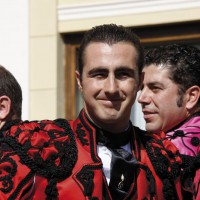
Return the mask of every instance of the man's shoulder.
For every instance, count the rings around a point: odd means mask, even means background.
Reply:
[[[46,132],[55,130],[65,131],[70,130],[70,126],[68,121],[65,119],[57,119],[53,120],[41,120],[27,121],[29,120],[22,121],[22,120],[17,123],[9,123],[7,129],[6,127],[5,136],[13,136],[11,137],[17,136],[22,133],[24,132],[29,133],[38,132],[41,134],[43,133],[41,132]]]
[[[18,156],[23,164],[34,170],[37,169],[39,174],[43,175],[42,173],[49,170],[56,176],[65,175],[69,169],[70,172],[72,168],[68,166],[72,166],[76,163],[77,157],[77,151],[76,144],[73,132],[67,120],[63,119],[57,119],[55,120],[27,121],[21,121],[17,124],[13,125],[6,131],[3,139],[2,140],[3,145],[0,150],[6,152],[10,155],[12,154]],[[66,172],[62,172],[64,168]],[[62,171],[61,175],[59,173]],[[65,162],[62,161],[65,160]]]
[[[73,132],[71,129],[68,121],[64,119],[58,119],[54,120],[28,121],[21,121],[18,123],[12,124],[7,130],[3,138],[1,138],[0,151],[0,161],[5,164],[5,166],[12,162],[13,166],[21,170],[21,166],[26,167],[27,171],[45,178],[49,180],[53,179],[52,180],[56,183],[57,180],[63,180],[70,176],[77,160],[78,154]],[[17,174],[14,174],[12,182],[17,175]],[[22,181],[24,181],[26,177],[21,177]]]

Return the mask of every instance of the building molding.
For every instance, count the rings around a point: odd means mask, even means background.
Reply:
[[[118,1],[118,0],[114,2],[95,3],[87,4],[69,5],[71,6],[67,5],[58,6],[57,10],[58,14],[58,21],[67,21],[87,19],[96,18],[108,17],[128,15],[147,13],[159,12],[164,11],[180,10],[196,8],[200,7],[200,1],[198,0],[150,0],[152,1],[146,0],[132,0]]]

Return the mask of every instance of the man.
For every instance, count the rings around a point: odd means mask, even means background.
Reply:
[[[131,125],[130,114],[139,86],[140,76],[143,64],[143,51],[141,45],[137,36],[128,29],[112,24],[94,27],[85,34],[80,47],[78,58],[78,68],[76,75],[78,86],[82,94],[84,102],[84,107],[76,120],[70,121],[70,125],[76,139],[76,146],[78,154],[77,160],[74,168],[72,168],[72,174],[65,180],[57,184],[58,198],[63,200],[66,199],[104,199],[108,200],[135,199],[181,199],[180,188],[178,180],[179,172],[175,172],[173,165],[178,167],[179,161],[179,157],[175,153],[173,158],[167,159],[167,152],[162,143],[157,144],[158,138],[148,137],[146,133]],[[36,189],[34,199],[43,199],[47,198],[45,190],[47,181],[40,177],[36,181]],[[156,166],[156,162],[163,162],[164,169],[154,168],[151,163],[151,160]],[[159,175],[165,174],[165,179],[161,180]],[[148,156],[144,146],[148,147]],[[48,195],[48,200],[52,197]]]
[[[138,38],[132,31],[121,26],[111,24],[94,27],[86,33],[81,44],[78,59],[78,71],[76,71],[77,82],[83,97],[84,103],[84,108],[80,113],[76,120],[72,120],[68,122],[63,120],[63,126],[59,124],[62,135],[54,143],[55,135],[53,135],[52,140],[43,142],[42,149],[36,142],[39,140],[44,140],[40,130],[43,126],[38,128],[35,137],[26,129],[21,134],[15,126],[14,139],[23,138],[23,134],[27,140],[22,139],[23,145],[32,149],[24,152],[31,154],[25,161],[20,153],[17,152],[18,160],[23,162],[34,176],[27,187],[17,187],[19,192],[23,188],[22,197],[28,190],[29,199],[38,199],[81,200],[85,199],[98,200],[115,200],[129,199],[133,200],[152,199],[182,199],[179,180],[181,161],[176,149],[171,142],[167,143],[174,147],[174,151],[168,152],[166,145],[162,143],[162,137],[155,135],[149,136],[143,131],[136,127],[132,126],[130,119],[130,114],[132,106],[135,100],[138,89],[143,63],[143,51]],[[47,136],[52,136],[52,129],[46,131]],[[38,164],[33,166],[29,157]],[[37,150],[40,149],[39,154],[32,156]],[[55,144],[56,149],[50,147],[51,143]],[[62,136],[66,140],[62,144]],[[162,163],[161,168],[156,163]],[[53,121],[55,127],[54,131],[58,129]],[[66,127],[63,135],[63,127]]]
[[[187,175],[190,176],[183,185],[186,191],[190,191],[196,199],[200,199],[200,192],[198,192],[199,182],[199,169],[196,173],[196,176],[193,184],[191,180],[192,176],[199,167],[200,165],[199,157],[200,143],[200,88],[200,50],[192,46],[180,45],[173,44],[175,45],[168,45],[159,47],[149,51],[146,56],[143,70],[144,78],[141,92],[138,98],[138,102],[142,104],[142,109],[146,123],[146,130],[151,133],[159,133],[162,131],[166,133],[167,138],[175,144],[181,154],[183,154],[183,161],[189,159],[188,165],[184,166],[186,172],[183,174],[184,180]],[[189,184],[185,184],[190,180]]]
[[[22,93],[21,88],[14,76],[2,66],[0,66],[0,200],[29,199],[31,199],[34,190],[35,174],[49,180],[49,184],[51,188],[55,185],[58,180],[62,180],[69,176],[68,166],[73,166],[76,158],[76,150],[73,146],[74,146],[73,136],[68,129],[68,124],[66,120],[61,120],[49,121],[45,120],[38,122],[21,121],[22,103]],[[71,158],[68,155],[69,153],[75,157]],[[68,148],[70,148],[70,152],[68,152]]]

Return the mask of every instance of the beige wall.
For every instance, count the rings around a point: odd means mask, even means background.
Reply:
[[[200,19],[200,6],[195,6],[187,8],[187,5],[181,9],[172,8],[166,11],[158,10],[154,12],[150,9],[149,11],[138,13],[134,13],[116,15],[113,10],[110,16],[83,17],[87,13],[86,9],[91,5],[98,9],[97,5],[110,3],[111,7],[115,5],[114,2],[118,3],[123,1],[89,0],[30,0],[30,36],[29,34],[30,49],[30,113],[29,119],[45,119],[43,118],[53,119],[59,117],[64,117],[64,68],[63,70],[64,62],[64,45],[60,37],[60,33],[80,31],[84,31],[96,25],[104,23],[115,23],[127,26],[136,26],[165,23],[191,21]],[[80,18],[76,16],[72,19],[68,19],[67,11],[74,11],[78,13],[75,5],[81,9],[83,13]],[[67,12],[63,20],[61,11]],[[195,1],[189,1],[190,5],[195,5]],[[126,1],[127,7],[131,1]],[[143,1],[147,3],[152,1]],[[98,11],[101,15],[101,10]]]
[[[56,13],[57,1],[55,0],[30,0],[30,38],[30,84],[30,114],[29,119],[40,119],[47,118],[49,119],[57,117],[57,11]]]

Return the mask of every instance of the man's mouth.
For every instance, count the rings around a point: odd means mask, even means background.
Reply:
[[[156,112],[155,112],[148,110],[143,109],[143,111],[142,109],[144,119],[147,120],[151,119],[154,115],[155,117]]]

